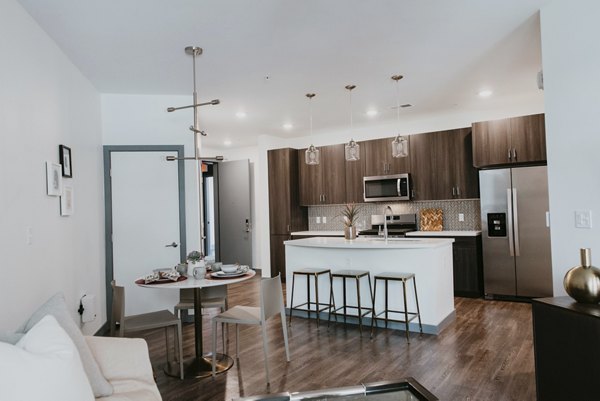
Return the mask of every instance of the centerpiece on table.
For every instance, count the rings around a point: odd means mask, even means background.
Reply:
[[[193,251],[188,254],[187,259],[188,269],[187,273],[188,277],[194,277],[194,272],[196,268],[200,269],[205,268],[204,256],[201,252],[197,251]]]
[[[347,203],[341,213],[344,221],[344,235],[345,239],[350,240],[354,240],[357,236],[357,232],[356,223],[358,219],[358,213],[360,209],[355,203]]]

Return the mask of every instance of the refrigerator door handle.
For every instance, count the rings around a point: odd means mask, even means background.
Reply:
[[[545,214],[546,216],[546,227],[549,228],[550,226],[550,212],[548,211],[547,210]]]
[[[512,198],[513,198],[511,189],[507,187],[507,223],[508,227],[507,227],[509,246],[509,250],[510,256],[515,256],[514,242],[513,233],[513,217]]]
[[[520,250],[519,231],[518,208],[518,204],[517,189],[513,187],[512,192],[513,208],[514,230],[515,256],[520,256]]]

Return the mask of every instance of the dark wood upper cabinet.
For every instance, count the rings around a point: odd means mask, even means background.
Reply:
[[[546,161],[545,125],[543,113],[492,121],[472,123],[473,137],[473,165],[480,168],[499,165],[542,163]]]
[[[522,162],[541,162],[546,161],[545,117],[543,113],[521,117],[511,118],[509,122],[510,126],[512,148],[514,149],[513,162],[519,163]]]
[[[365,147],[365,176],[379,176],[406,173],[410,173],[411,163],[409,157],[399,158],[392,157],[392,151],[391,144],[395,137],[390,138],[386,138],[366,141],[360,145]],[[410,137],[408,137],[409,141],[409,155],[410,153]]]
[[[411,135],[410,148],[411,174],[414,200],[440,200],[474,198],[478,197],[479,190],[477,170],[472,166],[471,137],[471,128],[458,129],[421,134]]]
[[[298,189],[299,191],[298,156],[298,151],[294,149],[284,148],[285,149],[270,150],[267,154],[268,158],[269,196],[270,231],[271,235],[275,234],[280,235],[288,234],[293,231],[299,231],[306,230],[308,224],[306,208],[300,207]]]
[[[345,161],[346,202],[347,203],[364,203],[364,193],[363,178],[365,175],[365,155],[366,153],[364,144],[360,142],[360,159],[355,161]]]
[[[437,133],[425,133],[421,134],[411,135],[409,153],[409,160],[411,165],[412,197],[413,200],[428,200],[437,199],[437,188],[438,172],[436,160],[436,153],[438,152],[436,144],[438,137]]]
[[[306,149],[299,150],[298,164],[299,176],[299,198],[300,204],[304,206],[324,204],[341,204],[346,202],[346,189],[344,145],[342,144],[319,147],[320,151],[320,163],[317,165],[306,165],[304,157],[304,153]]]
[[[449,162],[449,168],[451,180],[449,183],[451,188],[446,190],[452,193],[452,198],[443,198],[446,199],[466,199],[479,198],[479,179],[478,170],[473,166],[472,151],[472,132],[471,128],[464,128],[448,131],[446,138],[449,143],[448,148],[451,155]]]

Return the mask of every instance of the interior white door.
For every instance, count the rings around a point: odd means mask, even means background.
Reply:
[[[177,163],[166,161],[166,156],[177,156],[176,152],[143,151],[133,152],[116,152],[111,153],[112,224],[113,228],[113,274],[117,284],[125,287],[126,314],[130,315],[165,309],[171,310],[179,299],[178,291],[159,289],[140,288],[133,283],[138,277],[151,273],[154,269],[174,267],[179,262],[180,256],[178,168]],[[176,243],[177,247],[167,246]]]
[[[247,265],[252,265],[252,247],[250,189],[250,168],[249,159],[220,163],[218,167],[219,219],[219,242],[221,261],[225,263],[239,263]]]

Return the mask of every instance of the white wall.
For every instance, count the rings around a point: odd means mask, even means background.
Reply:
[[[85,333],[94,333],[105,321],[103,200],[100,101],[97,91],[15,0],[0,0],[0,47],[2,54],[0,65],[0,272],[0,329],[13,330],[42,303],[56,292],[62,291],[75,319],[80,296],[84,293],[97,295],[98,315],[95,321],[82,327]],[[75,199],[75,215],[62,218],[59,213],[59,198],[46,196],[45,161],[58,162],[58,144],[64,144],[72,148],[74,178],[70,181],[74,187]],[[33,234],[31,246],[26,244],[26,231],[30,226]]]
[[[600,81],[597,76],[600,69],[600,26],[597,21],[600,14],[600,3],[593,0],[583,0],[568,2],[556,0],[541,9],[543,67],[544,71],[549,181],[550,201],[554,292],[556,296],[565,294],[562,282],[567,269],[579,264],[579,248],[589,247],[596,252],[596,267],[600,250],[600,215],[596,214],[593,229],[574,228],[574,210],[590,210],[596,213],[600,212],[600,182],[597,175],[600,170],[600,132],[598,120],[598,108],[600,104]]]

